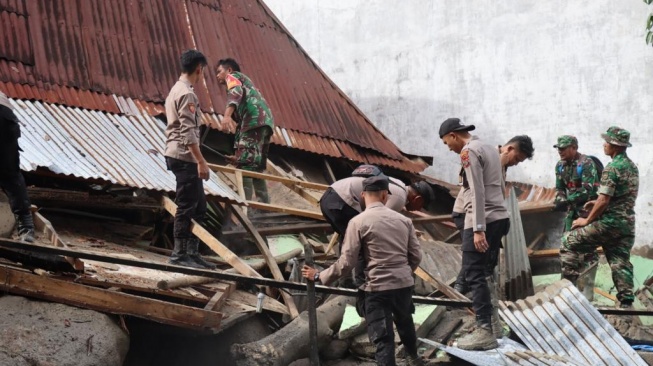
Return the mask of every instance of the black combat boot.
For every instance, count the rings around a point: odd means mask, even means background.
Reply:
[[[16,220],[18,223],[18,234],[21,241],[32,243],[35,239],[34,226],[33,218],[31,213],[21,215],[16,215]]]
[[[216,269],[216,265],[206,261],[200,256],[199,251],[199,240],[195,237],[187,239],[187,252],[190,259],[199,266],[195,268],[198,268],[214,270]]]
[[[205,269],[192,260],[188,253],[187,248],[187,242],[190,240],[187,238],[174,238],[174,249],[169,259],[168,263],[172,264],[177,265],[195,268]]]

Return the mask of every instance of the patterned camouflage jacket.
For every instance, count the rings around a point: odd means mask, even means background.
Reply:
[[[578,154],[578,158],[569,163],[561,159],[555,167],[556,181],[556,192],[555,203],[564,202],[568,202],[571,210],[580,210],[586,202],[596,198],[600,178],[595,163],[589,156]]]
[[[624,152],[616,155],[606,167],[602,174],[600,186],[597,193],[611,196],[611,199],[606,209],[599,219],[606,224],[613,225],[615,228],[627,231],[634,231],[635,219],[635,202],[638,194],[639,178],[639,174],[638,169],[634,162],[628,158],[627,154]]]
[[[259,91],[247,76],[239,72],[233,72],[227,76],[226,80],[227,88],[227,107],[233,104],[236,108],[233,118],[238,124],[238,131],[242,133],[255,128],[266,126],[274,129],[274,122],[272,114],[265,100]]]

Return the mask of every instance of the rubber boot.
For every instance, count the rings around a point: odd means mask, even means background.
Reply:
[[[503,337],[503,325],[500,318],[498,308],[499,305],[498,300],[498,287],[494,281],[494,277],[489,275],[486,279],[490,292],[492,308],[493,308],[492,314],[491,316],[492,332],[495,338],[499,339]]]
[[[492,332],[491,315],[479,316],[477,314],[476,321],[476,327],[474,331],[466,335],[458,340],[457,345],[458,348],[466,350],[488,350],[498,348],[498,343]]]
[[[192,261],[200,266],[196,268],[202,268],[206,269],[215,270],[217,266],[213,264],[206,261],[200,256],[199,251],[199,240],[194,237],[187,240],[187,251],[188,255]]]
[[[201,269],[205,269],[190,258],[187,250],[187,246],[188,238],[174,238],[174,248],[168,263],[183,266]]]
[[[21,215],[16,215],[16,220],[18,223],[18,234],[21,241],[32,243],[35,239],[33,218],[31,213]]]

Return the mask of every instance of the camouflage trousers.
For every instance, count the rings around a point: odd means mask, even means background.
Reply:
[[[572,227],[573,221],[580,217],[579,211],[573,208],[569,208],[564,219],[564,229],[563,233],[570,232]],[[595,262],[599,262],[599,256],[596,250],[591,253],[585,254],[585,266],[586,268]]]
[[[268,153],[272,131],[267,125],[262,127],[256,128],[243,132],[239,130],[236,134],[235,153],[236,167],[245,170],[260,172],[266,169]],[[259,201],[266,203],[270,202],[265,180],[248,177],[244,177],[243,181],[245,196],[250,201],[254,193]]]
[[[634,244],[634,227],[616,227],[612,225],[607,225],[604,221],[598,220],[584,227],[572,230],[563,235],[560,254],[563,277],[575,283],[585,266],[585,255],[596,251],[597,247],[602,246],[606,258],[611,268],[613,281],[618,291],[617,298],[620,302],[627,301],[633,301],[634,297],[633,292],[633,267],[630,261],[630,252]]]

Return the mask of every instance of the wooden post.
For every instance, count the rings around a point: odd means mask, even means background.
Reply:
[[[240,197],[245,201],[247,200],[244,188],[244,184],[242,171],[236,171],[235,174],[237,190]],[[247,215],[247,208],[243,208],[243,212]]]
[[[275,280],[283,281],[285,280],[275,260],[266,243],[249,219],[238,207],[231,205],[231,210],[249,233],[252,235],[257,246],[263,255],[266,262]],[[281,294],[285,302],[291,316],[293,318],[297,317],[299,313],[293,299],[292,295],[282,290]]]
[[[310,362],[311,366],[319,366],[320,362],[319,357],[317,325],[316,299],[315,292],[315,282],[307,279],[307,301],[309,328]],[[313,257],[313,251],[312,247],[303,234],[299,234],[299,238],[304,247],[304,253],[306,264],[312,267],[314,266]]]

